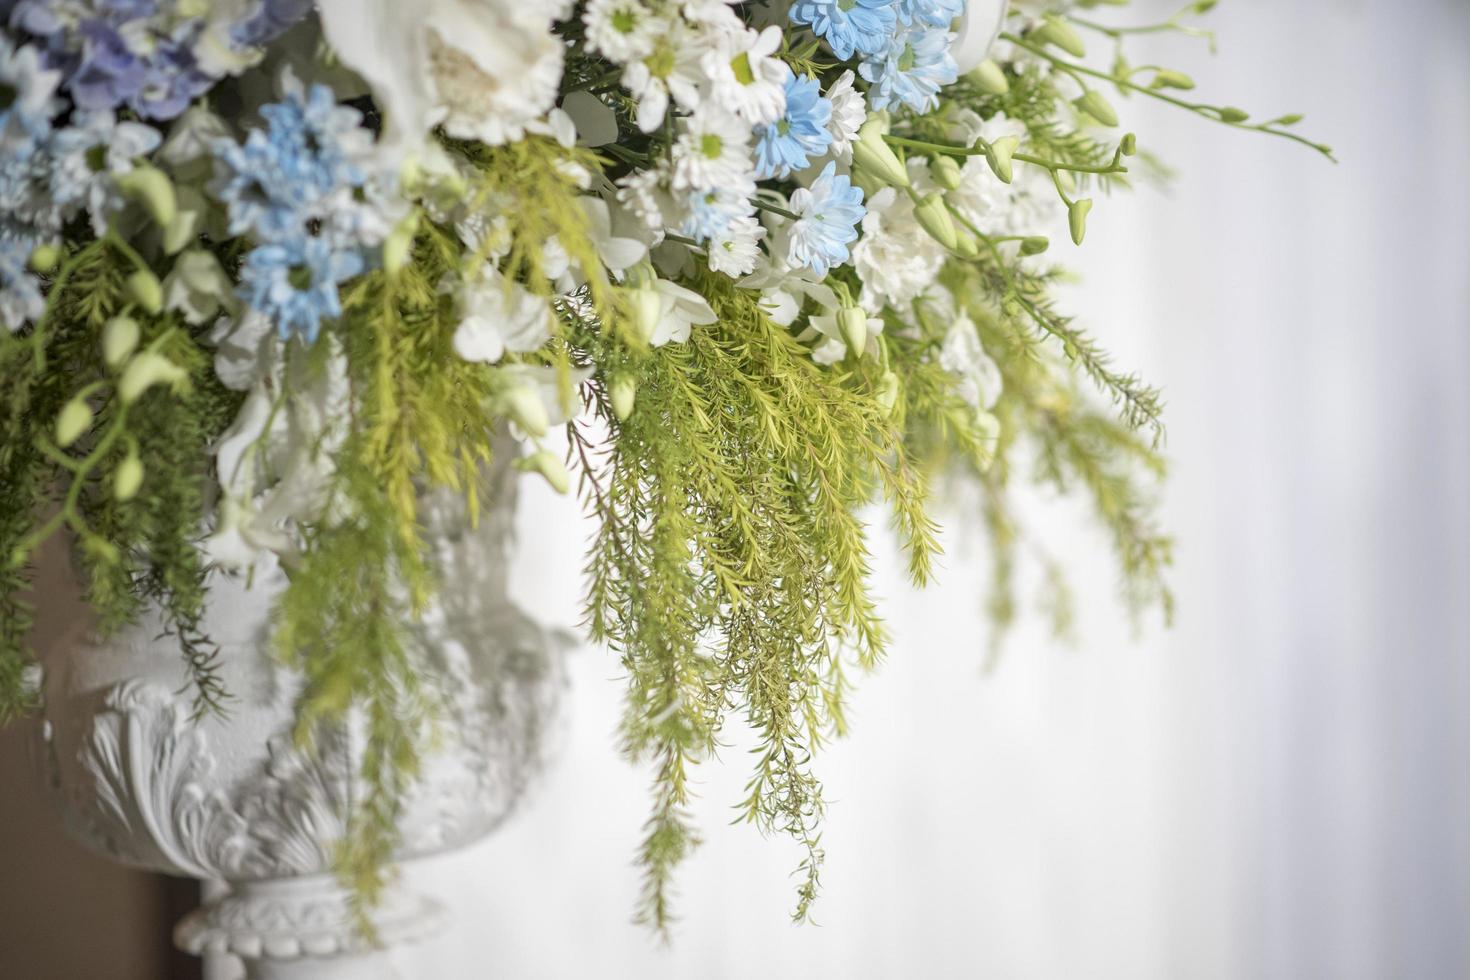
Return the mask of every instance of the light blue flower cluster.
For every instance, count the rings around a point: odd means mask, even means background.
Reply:
[[[341,316],[338,284],[361,273],[367,266],[366,244],[356,212],[367,206],[360,198],[367,179],[363,162],[371,151],[372,139],[356,109],[338,105],[330,88],[319,84],[306,89],[287,77],[285,98],[260,110],[266,127],[251,130],[243,144],[225,138],[214,145],[217,177],[210,190],[227,208],[229,233],[248,236],[256,243],[241,267],[241,295],[253,309],[271,318],[283,339],[297,332],[311,342],[317,338],[322,320]]]
[[[835,173],[835,163],[829,162],[811,188],[798,188],[791,196],[790,205],[799,218],[790,228],[790,257],[796,262],[824,278],[832,268],[848,263],[850,257],[850,246],[858,237],[858,226],[866,215],[862,190],[851,183],[848,176]]]
[[[38,244],[37,240],[15,227],[0,223],[0,325],[13,332],[40,316],[44,308],[44,300],[39,279],[29,270],[30,257]]]
[[[792,74],[785,83],[786,107],[782,118],[770,125],[757,127],[756,174],[758,179],[788,176],[792,171],[805,169],[813,158],[825,155],[833,140],[829,127],[833,110],[832,103],[821,95],[821,87],[818,79]]]
[[[63,72],[67,90],[80,109],[98,111],[126,106],[146,119],[173,119],[226,74],[250,64],[253,51],[306,15],[312,5],[306,0],[257,0],[242,5],[230,20],[207,4],[184,4],[174,0],[18,0],[10,11],[9,26],[38,38],[45,48],[48,65]]]
[[[43,307],[40,281],[28,267],[35,247],[54,237],[62,225],[61,211],[52,202],[49,188],[51,165],[48,149],[52,136],[52,119],[64,106],[55,94],[60,75],[45,69],[38,51],[28,46],[18,48],[0,34],[0,324],[13,333],[39,315]]]
[[[866,55],[879,53],[887,47],[895,32],[898,10],[893,0],[796,0],[789,13],[792,23],[810,27],[817,36],[823,38],[839,59],[848,60],[856,53]]]
[[[965,0],[796,0],[788,15],[793,23],[811,28],[841,60],[861,55],[860,74],[870,84],[869,107],[881,111],[899,103],[924,113],[936,107],[939,88],[956,80],[959,71],[949,50],[953,37],[948,28],[964,13]]]
[[[682,234],[702,243],[721,240],[735,221],[753,212],[747,197],[731,189],[691,191],[687,197],[687,214],[680,230]]]
[[[958,77],[957,65],[950,53],[951,35],[944,29],[909,27],[900,31],[882,54],[865,59],[859,67],[859,74],[870,83],[868,102],[873,111],[881,111],[895,104],[902,104],[920,112],[932,111],[938,105],[938,93],[943,86],[953,83]]]

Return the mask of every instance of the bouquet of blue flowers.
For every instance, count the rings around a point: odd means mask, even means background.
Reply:
[[[1108,96],[1158,98],[1216,123],[1297,140],[1294,115],[1258,122],[1238,108],[1198,101],[1184,72],[1128,62],[1125,42],[1139,30],[1195,35],[1213,0],[1196,0],[1165,23],[1121,26],[1093,19],[1128,0],[316,0],[0,0],[0,720],[29,706],[26,590],[38,546],[59,533],[71,544],[103,630],[161,608],[194,674],[201,712],[225,700],[200,623],[212,581],[279,568],[290,582],[275,604],[275,652],[302,675],[300,730],[359,714],[369,735],[362,772],[378,793],[341,852],[343,872],[370,895],[394,849],[394,805],[428,748],[398,722],[430,673],[401,635],[432,604],[437,580],[419,506],[429,488],[461,493],[473,515],[494,452],[581,501],[598,528],[585,560],[587,633],[619,655],[629,683],[624,744],[656,770],[643,913],[662,927],[670,872],[696,840],[686,812],[689,768],[710,756],[730,718],[744,719],[759,744],[744,816],[806,845],[797,916],[816,896],[822,799],[812,760],[827,736],[841,732],[850,669],[877,663],[887,639],[869,584],[868,507],[882,501],[922,585],[939,547],[929,499],[947,475],[972,481],[993,543],[997,634],[1016,613],[1011,578],[1025,533],[1008,501],[1022,475],[1087,495],[1113,539],[1131,603],[1168,609],[1169,543],[1150,510],[1162,431],[1159,393],[1111,361],[1050,299],[1058,242],[1082,245],[1097,194],[1126,187],[1140,148]]]

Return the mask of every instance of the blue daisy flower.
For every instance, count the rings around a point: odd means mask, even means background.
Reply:
[[[782,117],[773,124],[757,127],[756,165],[758,178],[785,177],[793,171],[806,168],[812,158],[822,156],[832,144],[832,135],[828,129],[833,109],[831,101],[822,96],[818,80],[792,74],[786,82],[786,108]]]
[[[874,54],[883,51],[891,40],[897,25],[897,13],[892,0],[798,0],[791,8],[789,17],[794,24],[811,27],[815,34],[824,39],[837,57],[844,60],[851,58],[855,53]]]
[[[850,260],[850,246],[858,237],[858,226],[866,215],[862,190],[852,184],[846,175],[835,174],[835,163],[829,162],[811,188],[799,188],[791,196],[790,207],[799,216],[789,229],[789,257],[792,263],[810,269],[820,277],[825,277],[831,268],[845,264]]]
[[[868,98],[871,109],[880,111],[899,102],[919,112],[930,111],[937,106],[939,89],[955,81],[958,75],[957,65],[950,53],[951,35],[946,30],[910,28],[898,34],[881,54],[868,57],[859,67],[859,74],[870,83]]]

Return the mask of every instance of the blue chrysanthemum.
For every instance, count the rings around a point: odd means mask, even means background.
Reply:
[[[899,19],[904,25],[918,24],[931,27],[948,28],[953,22],[964,14],[966,0],[896,0],[897,10]]]
[[[832,136],[828,128],[832,114],[832,103],[822,96],[818,80],[792,74],[786,82],[786,108],[782,117],[775,124],[757,127],[756,166],[758,178],[785,177],[793,171],[807,168],[812,157],[820,157],[832,144]]]
[[[39,317],[44,309],[44,298],[39,280],[28,268],[30,258],[38,243],[36,238],[15,228],[0,226],[0,325],[12,333]]]
[[[326,219],[333,194],[362,185],[366,177],[358,162],[372,138],[360,125],[362,116],[354,109],[338,105],[330,88],[316,84],[309,89],[291,91],[284,100],[261,109],[267,128],[251,130],[243,145],[228,139],[217,142],[214,155],[221,166],[211,191],[228,209],[231,234],[250,233],[266,241],[299,235],[304,225]]]
[[[324,239],[303,236],[297,239],[258,246],[247,255],[241,269],[241,294],[249,306],[273,320],[282,339],[299,332],[309,343],[315,341],[323,319],[334,319],[342,314],[338,285],[364,271],[364,262],[358,251],[338,249]]]
[[[687,199],[688,205],[684,222],[680,229],[681,233],[700,242],[721,239],[734,220],[752,212],[749,202],[739,194],[727,190],[718,189],[714,190],[690,192]]]
[[[824,39],[837,57],[844,60],[851,58],[855,53],[874,54],[885,50],[896,30],[897,15],[893,0],[798,0],[791,8],[789,16],[793,23],[810,27],[816,35]]]
[[[901,32],[883,53],[865,59],[859,67],[860,75],[870,83],[868,98],[871,109],[880,111],[899,102],[919,112],[929,112],[937,106],[939,89],[955,81],[958,75],[957,65],[950,53],[951,35],[946,30],[913,28]]]
[[[852,184],[847,176],[835,174],[835,163],[829,162],[811,188],[799,188],[791,195],[790,206],[799,217],[789,230],[789,258],[793,264],[810,269],[820,277],[825,277],[832,268],[847,263],[850,258],[850,246],[858,237],[858,226],[866,215],[862,190]]]

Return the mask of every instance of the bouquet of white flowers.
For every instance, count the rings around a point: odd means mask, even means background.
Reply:
[[[870,666],[884,653],[884,630],[870,590],[864,507],[886,500],[917,584],[927,579],[938,542],[926,505],[937,476],[967,473],[980,489],[995,551],[997,628],[1013,616],[1010,574],[1022,533],[1007,502],[1016,470],[1029,460],[1040,480],[1089,494],[1114,539],[1132,601],[1167,606],[1169,543],[1151,519],[1149,483],[1161,473],[1159,395],[1110,361],[1048,298],[1054,237],[1082,244],[1095,193],[1124,186],[1138,146],[1104,92],[1158,98],[1225,125],[1296,139],[1291,116],[1257,124],[1243,110],[1193,101],[1183,72],[1129,64],[1123,42],[1140,29],[1198,35],[1199,0],[1163,24],[1119,27],[1091,20],[1091,10],[1127,1],[955,0],[219,0],[0,0],[0,719],[24,710],[29,563],[42,541],[64,530],[88,576],[89,599],[105,629],[161,606],[195,671],[202,711],[224,698],[199,621],[212,577],[280,566],[290,578],[276,610],[277,652],[305,676],[298,712],[305,729],[360,711],[370,735],[364,774],[380,791],[371,819],[355,821],[343,868],[370,892],[393,848],[393,803],[425,747],[395,723],[425,669],[400,636],[433,599],[435,578],[418,509],[425,490],[451,487],[476,507],[483,465],[509,434],[520,446],[519,467],[579,496],[600,528],[587,557],[588,633],[618,653],[628,674],[627,752],[657,767],[644,912],[662,926],[668,874],[695,839],[685,813],[687,768],[710,754],[727,715],[742,714],[761,745],[744,813],[761,828],[792,833],[808,850],[797,915],[816,895],[822,801],[811,758],[842,720],[848,665]],[[1089,62],[1085,36],[1116,53],[1106,68]]]

